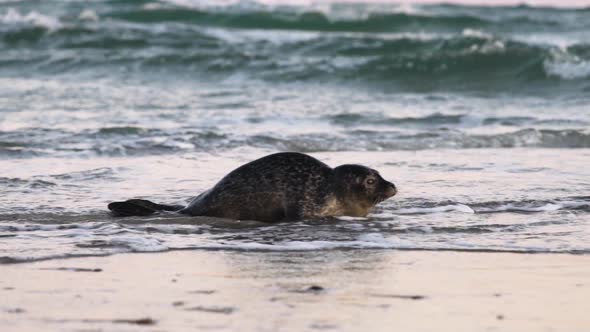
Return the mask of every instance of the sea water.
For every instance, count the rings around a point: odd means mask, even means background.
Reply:
[[[0,1],[0,261],[5,263],[64,257],[181,249],[208,250],[345,250],[349,248],[529,252],[590,254],[590,10],[580,9],[423,5],[313,3],[284,5],[249,1],[22,1]],[[141,218],[113,218],[105,207],[109,201],[138,197],[165,203],[183,204],[216,183],[223,175],[246,162],[276,151],[306,152],[333,166],[353,162],[373,167],[399,188],[399,195],[379,205],[367,218],[338,217],[277,224],[213,219],[167,214]]]

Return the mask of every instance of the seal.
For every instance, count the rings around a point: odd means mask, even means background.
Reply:
[[[395,195],[397,191],[394,184],[383,179],[376,170],[361,165],[347,164],[332,168],[307,154],[289,152],[268,155],[243,165],[226,175],[212,188],[204,192],[192,200],[188,206],[168,205],[154,203],[146,200],[138,199],[110,203],[108,207],[115,216],[143,216],[163,211],[173,211],[192,216],[204,216],[243,220],[254,220],[268,222],[335,216],[344,216],[365,217],[375,205]]]

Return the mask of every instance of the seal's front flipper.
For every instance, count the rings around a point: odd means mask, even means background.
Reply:
[[[137,199],[132,199],[122,202],[114,202],[109,204],[108,207],[112,212],[115,216],[146,216],[151,215],[160,211],[176,211],[181,210],[184,206],[175,206],[158,204],[147,200]]]

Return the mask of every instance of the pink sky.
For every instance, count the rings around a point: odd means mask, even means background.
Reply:
[[[490,6],[499,5],[514,5],[525,4],[533,6],[565,7],[590,7],[590,0],[296,0],[287,2],[303,3],[342,2],[366,2],[389,3],[414,3],[421,4],[444,3],[451,3],[471,5],[486,5]],[[284,0],[262,0],[262,2],[280,3]]]
[[[427,0],[401,0],[399,1],[392,1],[392,2],[415,3],[438,3],[442,2],[449,3],[459,3],[463,4],[484,5],[508,5],[527,4],[535,6],[546,6],[559,7],[568,6],[583,7],[590,6],[590,0],[520,0],[449,0],[445,1]]]

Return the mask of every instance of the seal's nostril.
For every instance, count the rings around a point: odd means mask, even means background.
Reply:
[[[388,183],[389,185],[386,191],[386,195],[388,198],[393,196],[397,194],[397,190],[395,185],[392,183]]]

